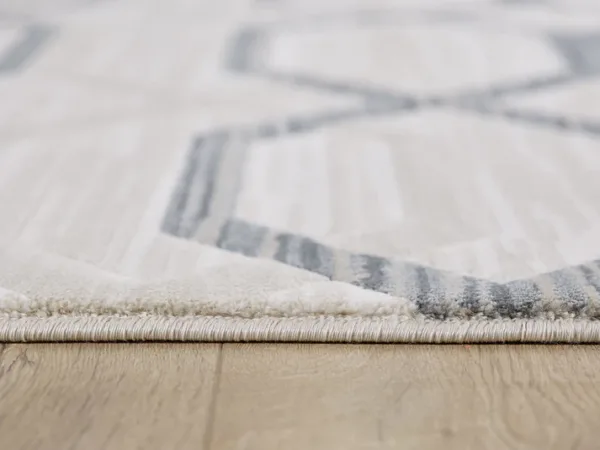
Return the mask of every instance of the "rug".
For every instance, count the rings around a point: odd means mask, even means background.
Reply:
[[[137,340],[413,342],[600,342],[600,5],[591,0],[471,0],[225,0],[221,1],[159,0],[3,0],[0,5],[0,341]]]

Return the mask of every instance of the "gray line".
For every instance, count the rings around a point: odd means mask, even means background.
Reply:
[[[261,246],[268,231],[266,227],[255,225],[239,219],[229,219],[223,226],[216,245],[218,248],[242,254],[246,256],[253,257],[258,256]]]
[[[406,94],[394,92],[393,90],[389,89],[371,86],[363,85],[357,83],[345,82],[334,80],[329,80],[308,74],[296,73],[287,73],[270,70],[261,71],[261,75],[270,80],[290,84],[301,87],[306,87],[334,94],[351,95],[361,97],[364,99],[377,100],[388,103],[396,103],[402,106],[408,106],[416,103],[417,99],[413,96]]]
[[[525,93],[531,93],[548,88],[557,87],[574,81],[578,78],[570,72],[563,72],[552,75],[545,75],[529,79],[520,80],[504,83],[499,83],[480,89],[470,89],[457,94],[439,98],[440,104],[479,104],[486,101],[497,99],[511,95]]]
[[[495,293],[503,292],[508,294],[502,297],[498,296],[494,298],[495,304],[495,310],[501,317],[520,318],[532,317],[538,314],[534,309],[541,301],[542,297],[542,293],[536,282],[531,279],[525,280],[516,280],[502,284],[507,289]]]
[[[290,255],[293,255],[292,241],[293,237],[292,235],[284,234],[282,235],[277,235],[275,238],[278,244],[277,250],[273,257],[276,260],[284,263],[294,265]]]
[[[221,154],[221,150],[226,142],[228,136],[224,133],[215,133],[195,140],[190,151],[181,181],[171,201],[172,207],[170,207],[163,222],[163,230],[180,237],[191,237],[201,221],[208,215],[211,206],[212,194],[214,189],[215,177]]]
[[[456,275],[415,263],[393,260],[390,270],[386,269],[385,273],[389,273],[387,281],[387,293],[408,299],[414,303],[420,313],[430,318],[443,319],[456,315],[461,309],[466,312],[465,305],[473,305],[476,312],[479,307],[479,298],[480,286],[486,282],[468,276]]]
[[[207,243],[216,243],[219,239],[224,226],[234,213],[238,194],[242,180],[242,174],[249,137],[243,133],[235,132],[224,133],[224,142],[217,150],[217,163],[209,168],[211,181],[206,188],[207,201],[203,202],[204,209],[194,233],[194,238],[199,239]]]
[[[498,117],[514,121],[535,125],[547,127],[563,131],[572,132],[579,132],[600,137],[600,123],[596,123],[584,120],[572,119],[558,115],[552,115],[543,113],[504,108],[495,108],[489,105],[479,105],[477,106],[465,106],[459,107],[465,111],[473,111],[485,115]]]
[[[231,40],[225,53],[225,68],[234,72],[246,72],[254,70],[261,66],[260,55],[261,50],[264,44],[263,32],[257,28],[253,27],[246,27],[239,31]]]
[[[220,152],[224,144],[224,140],[221,142],[215,142],[216,145],[210,149],[207,153],[207,160],[206,169],[200,173],[205,177],[206,187],[202,198],[201,207],[198,213],[194,218],[194,222],[198,223],[203,219],[207,217],[211,208],[212,199],[214,191],[215,182],[221,155]]]
[[[303,239],[301,243],[300,250],[301,258],[303,267],[311,271],[327,277],[331,279],[334,273],[334,259],[332,250],[325,246],[321,245],[310,239]]]
[[[182,212],[181,227],[180,231],[184,236],[191,237],[196,230],[200,222],[208,216],[211,207],[211,203],[214,190],[215,180],[223,148],[227,141],[227,136],[224,132],[205,139],[200,140],[194,150],[199,153],[194,173],[189,185],[190,191],[195,187],[202,192],[201,200],[197,203],[188,201],[185,206],[185,208]]]
[[[472,277],[464,277],[464,282],[462,288],[462,294],[458,302],[458,306],[463,309],[474,312],[479,311],[482,297],[485,293],[485,287],[482,282]]]
[[[308,132],[351,119],[356,119],[367,116],[366,110],[362,109],[329,112],[319,115],[315,115],[307,117],[294,117],[282,120],[281,122],[269,122],[258,125],[249,130],[257,139],[270,139],[292,134],[298,134]]]
[[[514,306],[511,302],[511,294],[510,289],[506,285],[499,283],[490,283],[487,287],[486,295],[492,302],[494,310],[497,311],[499,316],[510,316],[515,314],[515,310]]]
[[[300,257],[300,250],[303,237],[284,233],[276,235],[275,239],[278,243],[278,248],[274,256],[275,260],[300,268],[304,268],[302,259]]]
[[[269,138],[291,133],[301,132],[358,117],[371,117],[377,115],[395,115],[403,111],[413,110],[417,108],[450,106],[466,110],[476,111],[482,114],[498,116],[527,123],[600,136],[600,124],[582,120],[573,120],[541,113],[495,108],[488,101],[515,94],[532,92],[562,85],[575,81],[577,77],[570,73],[562,73],[495,85],[479,90],[472,90],[445,96],[435,96],[420,99],[381,88],[368,87],[328,80],[302,74],[287,74],[268,72],[267,76],[272,79],[333,93],[355,95],[364,98],[365,110],[348,110],[325,114],[321,117],[306,117],[298,119],[288,119],[280,124],[272,123],[259,126],[258,136]]]
[[[430,287],[429,279],[427,271],[424,267],[417,267],[415,270],[417,288],[416,297],[416,302],[419,307],[423,309],[428,302]]]
[[[172,234],[176,236],[181,236],[180,231],[180,227],[181,219],[187,203],[189,195],[189,189],[196,170],[197,162],[199,155],[197,148],[202,143],[195,139],[192,145],[186,156],[186,161],[183,168],[183,172],[180,176],[177,186],[173,194],[163,221],[162,227],[162,231]]]
[[[13,71],[21,68],[46,44],[53,32],[52,28],[42,25],[32,25],[26,28],[20,40],[14,44],[11,48],[0,57],[0,73]]]
[[[584,265],[579,267],[579,269],[585,277],[587,283],[594,288],[596,292],[600,295],[600,272]]]
[[[579,277],[581,277],[581,281],[585,281],[585,276],[575,268],[567,268],[553,272],[547,275],[553,280],[554,291],[556,295],[565,305],[567,310],[572,313],[580,312],[587,304],[588,295],[584,292],[582,284]]]
[[[280,233],[275,238],[279,245],[274,258],[279,261],[295,267],[301,268],[331,278],[334,272],[333,252],[330,248],[308,238],[285,233]]]
[[[403,112],[407,112],[418,108],[416,104],[403,106],[399,105],[385,104],[364,104],[360,107],[350,109],[329,111],[322,113],[305,116],[290,117],[279,121],[266,122],[247,129],[245,131],[256,139],[270,139],[288,135],[305,133],[348,121],[374,117],[389,116],[397,116]]]
[[[555,34],[550,37],[550,41],[567,62],[574,73],[585,75],[596,74],[600,73],[600,33],[596,32],[593,33],[585,32],[574,34]]]
[[[361,254],[351,254],[351,267],[355,269],[354,280],[345,280],[364,288],[385,293],[392,293],[391,283],[387,276],[388,270],[391,265],[387,259],[376,256]]]

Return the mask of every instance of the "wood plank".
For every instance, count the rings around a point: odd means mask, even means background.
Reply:
[[[383,448],[422,449],[581,449],[596,448],[600,438],[600,348],[595,346],[457,346],[259,345],[241,345],[227,344],[224,349],[211,444],[212,449],[260,450],[283,449],[379,449]]]
[[[205,427],[209,417],[220,345],[177,344],[23,344],[0,347],[0,449],[158,449],[198,449],[203,447]]]

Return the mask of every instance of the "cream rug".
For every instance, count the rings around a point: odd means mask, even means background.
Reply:
[[[3,0],[0,4],[0,340],[248,340],[434,342],[542,341],[600,343],[600,3],[590,1],[306,0]]]

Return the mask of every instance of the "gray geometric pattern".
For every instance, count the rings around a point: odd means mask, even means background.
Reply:
[[[18,70],[25,66],[46,44],[51,37],[54,31],[52,27],[46,25],[33,23],[24,28],[20,39],[13,43],[11,47],[0,56],[0,75]]]
[[[443,319],[448,317],[481,315],[492,318],[505,317],[513,318],[538,316],[544,307],[542,303],[542,285],[550,285],[557,290],[556,296],[566,300],[560,313],[568,316],[580,313],[587,306],[586,285],[579,281],[583,277],[588,285],[600,293],[600,260],[538,276],[533,279],[499,283],[453,274],[425,266],[372,255],[358,254],[331,248],[306,237],[280,232],[233,218],[223,219],[218,237],[214,242],[202,235],[200,224],[211,215],[212,197],[216,183],[231,184],[231,179],[219,179],[219,164],[227,151],[227,141],[224,132],[197,141],[189,153],[184,176],[172,200],[163,225],[163,231],[178,237],[193,239],[227,250],[253,257],[261,256],[261,248],[268,237],[277,242],[277,251],[270,257],[286,264],[315,272],[334,280],[348,282],[361,287],[410,299],[416,303],[421,313],[432,318]],[[351,272],[338,272],[335,267],[340,264],[351,266]],[[202,191],[201,202],[190,202],[188,198],[199,198],[194,192]],[[446,285],[462,286],[453,292],[444,289]],[[259,133],[261,139],[266,135]]]
[[[46,16],[48,12],[56,13],[57,11],[68,12],[78,8],[93,5],[104,0],[59,0],[50,2],[40,1],[27,2],[22,0],[6,0],[0,3],[0,25],[4,22],[18,27],[20,31],[20,37],[10,47],[0,54],[0,76],[12,73],[22,69],[40,53],[58,31],[58,25],[47,23]]]
[[[597,75],[600,71],[600,33],[583,33],[574,35],[562,35],[550,36],[551,41],[553,42],[557,50],[560,51],[568,62],[573,73],[582,76],[588,75],[592,76]]]
[[[236,159],[241,168],[245,150],[250,143],[303,133],[359,118],[374,118],[410,114],[420,110],[450,109],[469,114],[495,117],[537,127],[548,127],[562,133],[579,133],[594,137],[600,137],[600,123],[542,112],[525,111],[507,106],[500,101],[507,97],[561,86],[600,76],[600,33],[582,34],[556,33],[545,36],[546,41],[567,61],[568,71],[550,76],[543,76],[443,95],[419,96],[377,85],[361,84],[328,79],[308,73],[285,73],[269,68],[261,58],[260,50],[273,31],[302,32],[303,28],[350,26],[358,27],[401,26],[406,19],[395,10],[377,10],[310,18],[310,20],[269,25],[250,25],[240,30],[231,40],[224,64],[230,72],[264,78],[274,82],[301,87],[324,93],[343,95],[360,100],[359,107],[326,110],[315,114],[292,116],[250,126],[216,130],[198,137],[193,143],[178,187],[173,196],[163,223],[164,232],[253,257],[266,257],[323,275],[333,280],[347,282],[361,287],[411,299],[425,316],[436,318],[483,316],[491,318],[525,318],[544,314],[548,301],[560,300],[560,307],[553,306],[546,311],[554,316],[576,317],[585,311],[587,317],[600,318],[600,311],[589,310],[589,288],[600,294],[600,260],[540,275],[530,279],[500,283],[450,273],[421,265],[373,255],[355,253],[329,247],[310,238],[282,232],[231,217],[236,193],[230,189],[227,195],[215,200],[217,188],[239,183],[239,173],[235,176],[222,161]],[[466,23],[477,19],[461,14],[438,14],[424,14],[423,20],[433,21],[458,20]],[[274,251],[268,251],[265,242],[276,243]],[[228,169],[227,177],[220,171]]]

